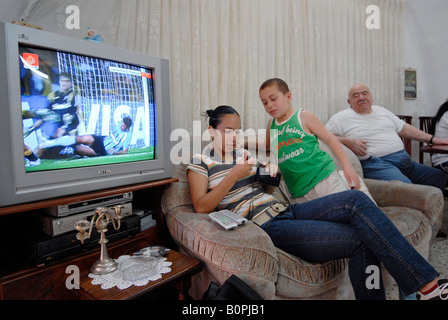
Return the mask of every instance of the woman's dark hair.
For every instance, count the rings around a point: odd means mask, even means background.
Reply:
[[[436,125],[440,120],[444,114],[448,111],[448,100],[440,106],[437,113],[436,114],[432,119],[430,128],[429,129],[429,133],[433,135],[435,134],[435,129]]]
[[[232,107],[224,105],[222,105],[213,110],[208,110],[202,115],[205,117],[209,117],[209,124],[212,128],[216,129],[217,127],[221,122],[221,118],[223,115],[230,114],[235,114],[239,116],[238,112]]]

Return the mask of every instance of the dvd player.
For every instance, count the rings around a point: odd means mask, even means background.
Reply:
[[[133,196],[133,192],[127,192],[121,194],[93,199],[89,200],[60,205],[49,207],[45,209],[45,213],[57,217],[61,217],[70,215],[76,213],[83,212],[103,206],[109,206],[114,204],[118,204],[132,201]]]
[[[41,229],[43,233],[51,236],[55,236],[63,234],[75,230],[74,226],[77,221],[82,220],[89,220],[94,214],[94,210],[90,210],[84,212],[73,214],[68,216],[60,217],[55,217],[44,214],[40,215]],[[133,213],[132,206],[132,202],[128,202],[126,203],[120,203],[123,207],[120,215],[122,218],[130,215]],[[110,212],[114,212],[112,208],[114,206],[105,206],[108,207]]]
[[[32,242],[30,244],[30,255],[34,264],[39,266],[55,260],[67,257],[74,254],[81,253],[100,247],[98,241],[100,238],[100,234],[94,225],[92,232],[91,238],[86,240],[83,245],[76,237],[77,231],[73,231],[65,234],[54,237],[41,234],[36,235]],[[110,228],[106,235],[107,239],[110,242],[127,237],[131,237],[140,232],[140,217],[135,215],[130,215],[122,219],[120,230],[115,230],[114,228]]]

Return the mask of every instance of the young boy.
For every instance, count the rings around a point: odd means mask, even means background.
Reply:
[[[333,193],[353,189],[360,189],[360,180],[357,173],[351,165],[336,137],[328,131],[318,118],[310,112],[303,109],[295,110],[291,107],[291,101],[292,95],[285,81],[275,78],[264,82],[259,91],[260,98],[267,113],[274,118],[268,122],[266,138],[266,150],[271,150],[277,158],[279,167],[292,198],[292,202],[299,203],[315,199]],[[318,138],[329,146],[342,165],[346,183],[337,170],[336,166],[329,154],[320,149]]]

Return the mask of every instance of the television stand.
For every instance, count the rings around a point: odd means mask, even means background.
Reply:
[[[0,209],[0,223],[4,231],[0,236],[0,299],[79,299],[79,295],[65,285],[66,280],[69,275],[66,271],[69,266],[75,266],[81,270],[88,270],[93,263],[99,258],[100,246],[89,251],[53,261],[41,266],[34,266],[28,256],[31,231],[39,226],[36,222],[37,218],[42,209],[63,204],[88,200],[121,194],[127,192],[133,192],[133,208],[154,210],[154,218],[157,224],[153,227],[138,233],[135,236],[108,242],[108,252],[110,257],[116,258],[124,254],[130,254],[145,246],[160,245],[173,248],[173,243],[166,226],[160,204],[164,189],[168,185],[179,180],[175,178],[154,181],[70,196],[1,208]]]
[[[148,182],[132,185],[97,191],[87,193],[40,201],[22,204],[0,208],[0,216],[15,213],[25,212],[33,210],[46,208],[69,203],[88,200],[115,195],[123,193],[165,186],[173,182],[177,182],[179,180],[175,178],[166,179]]]

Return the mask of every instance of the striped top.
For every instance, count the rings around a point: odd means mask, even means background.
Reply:
[[[249,220],[273,204],[279,202],[270,194],[265,192],[261,184],[255,181],[257,168],[254,166],[251,171],[250,175],[238,181],[224,198],[215,210],[228,209],[243,216]],[[208,192],[217,187],[224,178],[232,169],[236,164],[236,160],[232,163],[223,163],[220,157],[211,153],[205,154],[198,154],[194,155],[187,169],[203,175],[208,178]],[[240,149],[234,151],[235,155],[235,159],[242,156],[244,152],[249,153],[247,151]]]

